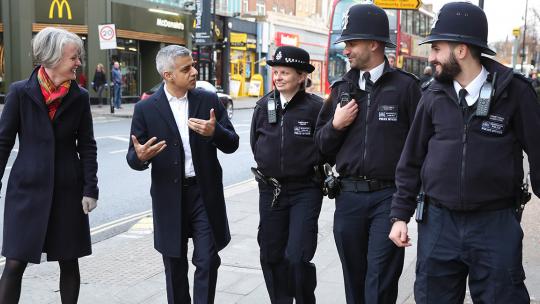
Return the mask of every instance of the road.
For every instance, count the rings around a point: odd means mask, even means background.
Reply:
[[[98,182],[100,193],[97,209],[90,214],[90,227],[96,227],[152,209],[149,191],[150,187],[150,170],[140,172],[133,170],[127,165],[126,158],[131,120],[126,118],[96,117],[94,121],[94,131],[98,149]],[[255,164],[249,145],[249,131],[252,113],[252,109],[236,110],[233,119],[233,124],[240,137],[240,147],[234,154],[224,154],[220,152],[218,156],[223,169],[224,187],[252,178],[249,168]],[[16,156],[18,147],[16,143],[8,163],[2,181],[3,186],[1,191],[2,197],[0,201],[0,227],[3,227],[3,214],[5,190],[11,166]],[[0,232],[0,244],[3,236]],[[121,228],[116,233],[122,232]]]

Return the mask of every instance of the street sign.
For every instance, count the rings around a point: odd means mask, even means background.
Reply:
[[[512,32],[513,34],[513,36],[518,37],[520,36],[520,28],[514,28]]]
[[[115,24],[106,24],[102,25],[98,25],[98,31],[99,35],[100,47],[101,50],[108,49],[115,49],[117,46]]]
[[[419,8],[421,4],[421,0],[374,0],[373,3],[378,6],[384,9],[392,9],[411,10],[415,10]]]

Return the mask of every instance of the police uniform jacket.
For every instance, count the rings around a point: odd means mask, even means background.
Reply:
[[[374,83],[370,96],[358,88],[359,70],[352,69],[339,80],[333,83],[330,100],[325,102],[318,118],[315,139],[323,154],[335,155],[337,171],[342,177],[346,176],[376,178],[383,180],[393,180],[395,169],[415,112],[421,93],[418,80],[415,76],[399,69],[391,68],[386,61],[383,73],[379,79]],[[338,130],[333,127],[332,122],[336,107],[342,93],[348,93],[355,98],[359,108],[358,115],[353,123],[344,130]]]
[[[301,178],[307,177],[307,180],[314,175],[314,166],[322,163],[322,158],[314,141],[314,131],[317,117],[322,106],[322,98],[301,90],[288,102],[284,109],[280,104],[279,92],[275,90],[275,101],[277,105],[277,123],[269,123],[267,107],[269,97],[274,96],[274,91],[261,98],[256,104],[252,120],[250,143],[258,168],[265,176],[279,179],[296,177]]]
[[[3,175],[16,138],[18,137],[18,151],[10,173],[5,200],[2,255],[9,258],[35,263],[40,262],[42,252],[47,252],[47,260],[68,260],[91,254],[91,247],[88,215],[84,214],[81,203],[83,195],[98,199],[97,174],[97,149],[93,134],[93,127],[88,92],[72,80],[68,93],[63,98],[53,120],[50,120],[37,78],[38,66],[28,79],[16,82],[10,86],[0,120],[0,171]]]
[[[184,240],[186,236],[185,225],[182,221],[182,183],[184,175],[184,151],[180,134],[162,85],[150,98],[139,102],[135,105],[131,128],[131,132],[142,143],[155,136],[159,140],[165,140],[168,146],[150,161],[151,167],[151,189],[154,230],[154,247],[163,255],[173,257],[182,257]],[[216,124],[213,136],[207,138],[189,129],[189,141],[192,153],[192,158],[201,197],[205,207],[215,241],[217,251],[222,249],[230,242],[230,235],[224,198],[222,179],[222,170],[217,157],[217,149],[225,153],[232,153],[237,150],[239,143],[239,138],[232,125],[222,104],[216,94],[200,89],[188,90],[188,113],[190,117],[208,120],[210,109],[214,108],[216,119]],[[131,140],[126,158],[130,167],[136,170],[144,170],[148,168],[138,159]]]
[[[509,207],[515,203],[524,174],[522,149],[528,154],[533,190],[536,195],[540,195],[540,135],[540,106],[536,100],[536,95],[531,85],[522,77],[495,61],[484,57],[481,62],[490,74],[497,72],[494,97],[487,118],[471,115],[469,119],[464,118],[452,83],[441,83],[436,80],[425,90],[396,171],[396,179],[397,191],[394,195],[391,216],[406,220],[414,213],[415,200],[421,184],[429,199],[453,210],[486,210],[500,208],[502,203]]]

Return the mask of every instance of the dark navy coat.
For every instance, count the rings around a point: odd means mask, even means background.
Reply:
[[[131,134],[135,135],[141,144],[153,137],[157,137],[158,141],[165,140],[168,146],[159,154],[150,160],[152,185],[151,189],[154,229],[154,244],[156,249],[165,256],[176,257],[181,257],[183,240],[185,235],[182,231],[182,178],[184,174],[184,152],[180,134],[162,85],[158,91],[149,98],[136,104],[132,121]],[[209,139],[189,130],[192,158],[197,180],[218,250],[223,249],[230,240],[230,235],[224,198],[222,179],[222,170],[217,157],[217,148],[225,153],[232,153],[238,149],[239,139],[225,111],[216,94],[199,89],[195,89],[188,92],[189,108],[189,118],[209,119],[210,109],[214,108],[217,121],[214,136]],[[138,158],[135,152],[133,144],[130,140],[127,162],[134,170],[143,170],[147,168]]]
[[[19,140],[19,148],[16,159],[11,170],[6,192],[4,218],[2,255],[6,257],[39,264],[42,252],[47,252],[48,260],[63,260],[76,258],[91,254],[91,247],[88,218],[83,211],[81,201],[83,195],[98,199],[97,174],[97,151],[93,133],[93,127],[88,92],[72,81],[69,92],[63,99],[56,113],[54,120],[50,120],[37,78],[37,68],[28,79],[14,83],[10,86],[6,101],[0,120],[0,171],[2,176],[17,136]]]
[[[501,204],[509,207],[514,206],[524,177],[523,164],[523,152],[527,153],[533,192],[540,196],[540,137],[538,133],[540,129],[540,106],[536,100],[536,95],[530,83],[520,75],[514,74],[512,70],[489,58],[482,57],[481,63],[491,75],[497,73],[495,92],[487,118],[473,115],[467,119],[463,118],[462,111],[452,83],[444,83],[434,80],[423,94],[396,171],[396,181],[397,191],[394,195],[392,206],[391,217],[408,220],[414,212],[416,205],[416,197],[422,184],[424,192],[430,199],[451,210],[468,211],[501,209]]]

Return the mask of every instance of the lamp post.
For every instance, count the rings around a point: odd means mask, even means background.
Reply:
[[[522,48],[521,57],[522,55],[521,63],[521,67],[520,72],[523,72],[523,67],[525,60],[525,46],[526,38],[527,20],[528,2],[528,0],[526,0],[525,15],[524,26],[523,37]]]

